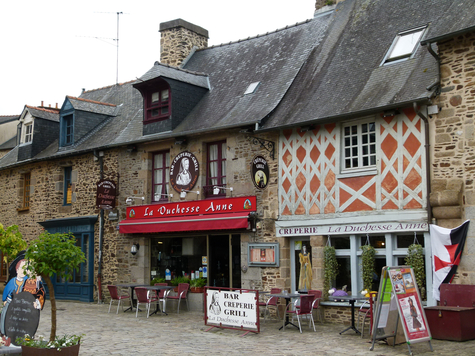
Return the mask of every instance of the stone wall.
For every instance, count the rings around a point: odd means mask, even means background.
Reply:
[[[206,48],[208,45],[208,31],[200,27],[187,22],[181,19],[177,19],[169,22],[161,23],[160,26],[161,37],[160,44],[160,63],[172,66],[179,66],[190,53],[194,47],[201,48]]]
[[[475,31],[438,44],[440,60],[441,84],[441,93],[434,103],[439,107],[439,113],[430,117],[431,133],[431,148],[432,152],[431,163],[431,201],[433,215],[437,220],[438,225],[450,228],[457,226],[467,219],[473,219],[475,215],[475,185],[474,181],[475,165],[475,128],[474,124],[475,104]],[[469,231],[461,263],[455,278],[456,283],[475,284],[475,226],[472,221]]]

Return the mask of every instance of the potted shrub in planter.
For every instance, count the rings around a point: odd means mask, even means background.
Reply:
[[[187,277],[180,276],[173,278],[170,282],[171,285],[175,287],[174,291],[177,292],[178,292],[178,284],[181,283],[186,283],[190,284],[190,279]]]
[[[59,337],[56,336],[56,303],[54,289],[51,278],[55,274],[61,278],[72,279],[74,270],[79,267],[81,263],[85,261],[85,257],[80,247],[76,246],[76,238],[70,233],[66,234],[42,232],[36,239],[31,242],[29,247],[26,252],[25,258],[29,260],[28,271],[32,274],[41,277],[48,287],[51,306],[51,330],[49,342],[41,340],[35,340],[27,336],[23,338],[17,338],[16,344],[22,346],[22,356],[34,355],[36,356],[41,355],[48,351],[55,355],[61,350],[61,355],[79,355],[80,336],[76,335],[72,335]]]
[[[190,291],[193,293],[203,293],[204,291],[204,287],[206,286],[207,282],[207,278],[198,278],[190,281]]]

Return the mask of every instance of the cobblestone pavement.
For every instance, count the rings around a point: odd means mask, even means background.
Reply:
[[[250,333],[244,336],[242,331],[237,330],[213,328],[209,331],[203,320],[203,314],[198,312],[187,312],[185,305],[180,314],[172,313],[165,315],[152,315],[147,319],[145,312],[139,312],[137,319],[131,311],[115,313],[114,306],[108,315],[108,304],[80,303],[59,301],[57,305],[57,334],[83,334],[80,352],[80,356],[113,355],[244,355],[252,354],[273,355],[370,355],[376,356],[388,355],[409,355],[408,346],[404,344],[389,346],[383,342],[378,342],[373,351],[369,350],[371,344],[369,339],[363,339],[351,331],[338,335],[345,326],[316,322],[317,333],[312,331],[305,322],[302,335],[297,329],[291,327],[279,332],[280,323],[275,319],[261,322],[260,334]],[[436,340],[432,340],[433,353],[428,342],[415,343],[411,347],[414,355],[475,355],[475,341],[456,342]],[[49,337],[51,312],[48,300],[41,315],[37,334]]]

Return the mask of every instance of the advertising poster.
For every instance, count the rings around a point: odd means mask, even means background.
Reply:
[[[430,332],[427,326],[427,322],[424,311],[422,307],[421,302],[412,268],[408,267],[398,267],[394,268],[390,268],[389,271],[392,287],[397,299],[399,312],[404,328],[407,342],[423,341],[430,340],[431,337]]]
[[[243,291],[239,289],[217,289],[207,288],[205,294],[205,325],[223,328],[229,328],[259,332],[258,325],[257,291]]]

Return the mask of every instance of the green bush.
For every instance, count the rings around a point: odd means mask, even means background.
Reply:
[[[190,279],[187,277],[178,276],[178,277],[173,278],[170,282],[172,286],[178,286],[179,283],[190,283]]]

